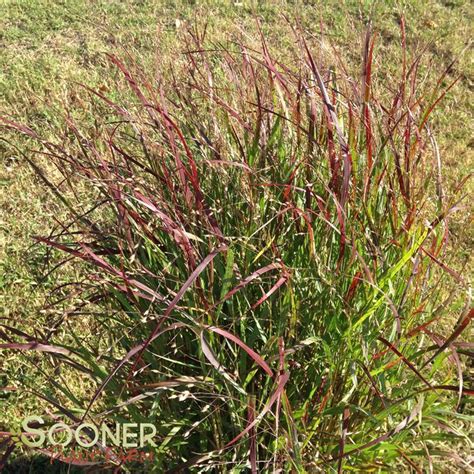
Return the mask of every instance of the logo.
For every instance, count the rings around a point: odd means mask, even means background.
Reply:
[[[105,423],[98,425],[90,423],[82,423],[78,425],[69,426],[68,424],[59,422],[49,426],[45,422],[41,416],[32,415],[24,419],[21,425],[22,430],[19,439],[26,446],[32,448],[46,449],[57,458],[66,461],[98,461],[101,456],[106,458],[100,460],[121,462],[134,461],[150,462],[153,457],[153,452],[144,452],[147,447],[157,447],[153,439],[157,432],[156,427],[150,423],[115,423],[112,427]],[[84,453],[84,448],[92,450],[88,453]]]

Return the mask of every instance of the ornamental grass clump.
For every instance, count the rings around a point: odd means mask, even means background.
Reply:
[[[456,422],[465,416],[458,412],[468,391],[463,385],[463,346],[456,343],[473,315],[457,303],[458,323],[441,335],[433,328],[451,309],[452,295],[447,291],[449,278],[462,296],[463,278],[443,262],[448,218],[460,203],[443,191],[442,169],[430,123],[432,111],[451,87],[448,71],[434,84],[422,77],[422,56],[408,58],[402,29],[399,76],[373,87],[374,39],[369,32],[364,40],[361,76],[350,75],[342,58],[334,53],[331,64],[320,56],[313,40],[295,28],[292,60],[277,59],[263,33],[258,46],[235,42],[225,46],[208,44],[201,34],[190,32],[182,38],[182,49],[169,69],[155,75],[145,72],[130,55],[107,55],[116,72],[105,89],[81,88],[83,114],[90,114],[87,124],[74,119],[75,110],[66,110],[63,128],[55,130],[57,140],[43,139],[44,133],[4,117],[3,123],[36,141],[39,152],[63,176],[60,183],[37,165],[43,183],[66,208],[72,218],[50,235],[36,238],[55,252],[82,262],[79,279],[71,283],[77,305],[56,319],[55,331],[1,332],[3,350],[40,351],[50,372],[51,385],[34,390],[54,412],[66,417],[70,426],[82,424],[153,423],[157,430],[149,472],[181,471],[326,472],[349,470],[425,470],[440,458],[463,464],[448,447],[469,442]],[[73,392],[54,379],[57,372],[91,382],[93,392]],[[132,461],[120,463],[124,472],[140,469]],[[118,465],[113,455],[106,463]]]

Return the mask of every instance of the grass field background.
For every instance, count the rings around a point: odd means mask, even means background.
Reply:
[[[207,37],[212,43],[227,42],[242,32],[252,41],[256,38],[258,16],[275,56],[287,57],[292,40],[288,32],[287,21],[300,21],[306,32],[318,38],[322,49],[317,53],[329,59],[337,52],[351,71],[358,71],[363,37],[370,22],[376,34],[374,58],[374,87],[383,87],[396,76],[400,65],[400,17],[406,20],[408,49],[415,55],[425,49],[425,73],[427,82],[435,80],[446,68],[451,67],[445,83],[460,78],[435,114],[433,128],[444,163],[445,188],[448,195],[472,172],[473,162],[472,80],[474,71],[471,46],[473,18],[473,5],[466,1],[418,1],[396,2],[342,1],[306,2],[128,1],[20,1],[0,0],[0,115],[11,116],[38,129],[60,122],[61,109],[72,108],[80,99],[78,82],[106,92],[116,74],[103,53],[112,52],[120,56],[128,52],[141,58],[143,64],[151,68],[179,60],[181,52],[176,46],[181,30],[193,25],[201,29],[207,23]],[[0,143],[1,263],[0,287],[4,317],[16,319],[21,327],[28,327],[32,321],[44,320],[46,325],[51,314],[44,310],[52,288],[66,281],[68,275],[44,277],[45,250],[33,245],[32,235],[46,235],[56,224],[56,218],[63,212],[50,193],[46,191],[24,157],[34,145],[7,132]],[[452,220],[447,263],[469,279],[472,275],[472,263],[469,258],[473,244],[472,205],[467,199]],[[27,412],[35,409],[31,396],[22,392],[9,391],[0,397],[0,429],[7,429]],[[16,355],[10,354],[0,364],[0,385],[9,386],[13,379],[42,384],[41,378],[34,380],[29,368]],[[472,181],[466,180],[465,193],[472,192]],[[67,270],[73,275],[82,268],[71,265]],[[447,318],[441,325],[452,326],[455,320]],[[46,159],[39,166],[49,167]],[[93,119],[83,116],[85,124]]]

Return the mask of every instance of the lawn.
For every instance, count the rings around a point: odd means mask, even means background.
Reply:
[[[472,85],[473,69],[471,47],[474,10],[469,2],[451,1],[370,2],[366,1],[290,2],[277,1],[273,2],[161,1],[41,1],[37,0],[19,1],[3,0],[0,6],[0,34],[2,49],[0,60],[0,115],[26,125],[41,133],[42,138],[79,152],[67,141],[74,133],[65,123],[65,110],[84,132],[99,137],[102,126],[101,119],[109,114],[92,100],[90,94],[84,92],[82,84],[112,99],[130,104],[134,112],[140,107],[125,86],[127,81],[123,79],[119,68],[108,59],[106,53],[113,54],[126,61],[133,57],[152,79],[160,75],[172,84],[171,70],[183,71],[177,87],[163,86],[172,106],[178,104],[176,115],[188,128],[183,130],[192,136],[199,128],[192,116],[195,111],[199,117],[199,102],[185,102],[177,91],[185,95],[187,83],[185,53],[188,48],[189,30],[198,36],[206,31],[203,41],[209,49],[230,49],[243,40],[251,52],[260,49],[260,29],[276,63],[295,67],[300,58],[295,55],[296,40],[291,27],[297,24],[312,47],[318,62],[326,65],[326,70],[333,71],[334,78],[345,77],[360,77],[365,33],[370,25],[374,40],[372,72],[373,94],[382,103],[393,95],[398,83],[402,61],[402,38],[400,26],[402,17],[406,26],[406,42],[409,64],[423,51],[419,66],[420,88],[433,89],[441,76],[440,88],[444,90],[454,83],[430,117],[430,130],[426,145],[420,152],[420,156],[427,154],[428,171],[436,166],[434,158],[438,152],[443,164],[442,173],[444,201],[456,210],[449,218],[449,231],[437,244],[443,241],[443,249],[434,268],[429,270],[430,278],[420,292],[433,291],[433,300],[443,302],[437,305],[424,302],[407,315],[407,334],[416,327],[410,318],[415,314],[423,314],[424,323],[435,317],[434,338],[442,341],[450,335],[464,316],[469,303],[469,283],[472,277],[472,263],[470,259],[473,244],[472,207],[472,182],[469,178],[473,167],[472,116]],[[62,223],[70,219],[71,211],[58,197],[58,193],[75,200],[74,212],[81,212],[97,199],[95,181],[79,180],[70,187],[62,182],[62,170],[51,156],[34,153],[41,147],[36,141],[9,128],[3,128],[0,146],[2,168],[0,172],[2,245],[0,250],[1,270],[0,284],[5,327],[1,331],[3,342],[11,343],[11,333],[21,338],[23,331],[42,341],[53,339],[59,344],[69,348],[78,346],[90,348],[88,363],[96,373],[90,377],[84,373],[80,377],[60,368],[60,364],[36,354],[5,351],[0,373],[0,383],[5,389],[0,394],[0,431],[11,431],[28,413],[45,413],[48,396],[62,403],[66,400],[80,412],[79,406],[92,397],[97,387],[97,380],[111,368],[101,356],[112,348],[113,358],[125,356],[119,349],[131,349],[133,340],[120,347],[116,332],[108,334],[103,325],[89,316],[109,311],[114,317],[115,329],[126,328],[127,338],[133,332],[128,320],[114,315],[122,312],[130,316],[132,310],[119,295],[114,302],[98,303],[93,302],[87,307],[87,318],[63,316],[82,303],[82,294],[69,290],[73,282],[86,281],[91,269],[81,261],[71,260],[60,266],[60,271],[49,271],[65,259],[59,248],[42,246],[33,240],[33,236],[57,236]],[[343,288],[350,294],[356,290],[357,273],[353,267],[347,265],[347,282],[325,273],[330,267],[329,262],[334,258],[334,250],[328,250],[327,259],[322,249],[320,260],[316,257],[314,265],[304,273],[306,254],[299,255],[300,249],[306,249],[309,255],[315,254],[315,242],[323,248],[340,245],[316,235],[308,241],[305,235],[303,219],[294,232],[295,248],[286,257],[294,263],[295,282],[308,286],[307,290],[292,289],[290,284],[278,301],[271,289],[269,302],[262,302],[260,315],[264,321],[275,311],[291,311],[291,316],[286,323],[278,322],[282,327],[262,327],[258,321],[237,317],[230,323],[225,318],[239,314],[254,294],[250,292],[233,304],[216,304],[231,288],[228,280],[233,278],[233,262],[243,261],[239,271],[250,274],[254,269],[255,263],[271,265],[278,253],[271,244],[280,238],[276,229],[269,226],[265,234],[243,244],[233,241],[232,251],[215,258],[217,278],[223,285],[211,299],[217,306],[216,318],[231,326],[241,336],[247,334],[246,343],[252,342],[271,358],[278,360],[278,338],[283,335],[297,347],[302,342],[297,336],[298,316],[310,327],[312,323],[306,312],[308,302],[324,313],[323,303],[311,299],[319,292],[329,308],[339,309],[328,288]],[[392,444],[387,441],[382,450],[372,455],[356,456],[344,465],[344,469],[384,472],[388,469],[412,469],[419,472],[434,468],[435,472],[454,464],[456,471],[468,470],[470,443],[466,435],[472,422],[469,413],[470,403],[465,393],[458,404],[454,394],[439,399],[418,397],[412,406],[410,402],[403,409],[413,410],[425,402],[427,409],[423,414],[429,421],[421,429],[422,415],[418,412],[420,426],[411,426],[412,432],[425,430],[425,438],[404,438],[404,434]],[[296,426],[300,422],[305,426],[303,439],[288,428],[292,452],[281,434],[272,440],[263,433],[250,435],[283,458],[288,453],[297,457],[293,469],[304,469],[300,456],[321,456],[320,460],[336,452],[347,443],[346,449],[355,451],[367,441],[366,435],[372,431],[379,434],[373,423],[394,426],[403,420],[395,409],[386,408],[360,428],[361,439],[344,434],[345,411],[341,402],[350,403],[351,411],[357,406],[360,411],[354,419],[364,411],[349,387],[347,394],[337,399],[335,389],[332,385],[327,394],[333,389],[334,400],[330,399],[328,407],[319,406],[320,412],[342,422],[316,422],[306,427],[308,404],[293,412],[279,399],[284,408],[280,423],[286,427]],[[430,376],[430,383],[449,385],[462,373],[466,387],[472,391],[472,345],[469,341],[469,328],[460,336],[464,342],[458,347],[466,353],[439,357],[433,367],[426,369]],[[410,262],[416,260],[410,246],[421,237],[414,232],[406,242],[402,240],[403,251],[386,247],[388,265],[394,265],[376,278],[388,296],[407,301],[403,290],[397,287],[397,265],[401,262]],[[258,379],[252,381],[253,373],[243,358],[238,360],[235,374],[226,373],[223,380],[214,382],[221,392],[230,387],[242,398],[242,388],[236,382],[238,373],[246,375],[246,390],[271,398],[271,385]],[[187,277],[185,261],[179,268],[180,259],[176,256],[176,272],[168,269],[167,265],[172,265],[170,256],[159,246],[157,250],[146,250],[157,253],[155,257],[143,256],[147,270],[165,268],[163,275],[173,295],[180,291],[178,282],[184,283]],[[278,121],[269,130],[265,150],[275,148],[275,155],[288,153],[294,136],[291,130],[287,131]],[[178,452],[184,462],[189,460],[182,457],[179,420],[170,419],[167,433],[161,446],[163,455]],[[402,370],[385,378],[384,372],[394,360],[384,360],[385,365],[372,368],[369,377],[376,377],[384,391],[401,395],[394,381],[404,377]],[[233,190],[232,205],[237,210],[247,198],[243,186],[253,189],[245,177],[235,175],[232,179],[242,179],[242,187],[232,188],[231,172],[220,177]],[[316,329],[305,334],[304,345],[323,344],[314,360],[328,356],[334,348]],[[426,220],[436,205],[433,181],[427,180],[420,188],[420,197],[425,186],[429,197],[419,201],[421,223],[426,212]],[[275,169],[263,161],[261,165],[261,176],[270,179],[270,183],[287,180],[285,163]],[[228,418],[222,426],[207,426],[208,432],[218,432],[212,443],[201,442],[202,451],[211,449],[229,424],[243,424],[227,414]],[[222,111],[214,113],[210,104],[203,102],[214,122],[212,126],[206,123],[206,116],[202,116],[202,124],[214,129],[228,126]],[[253,209],[251,199],[247,207],[257,222],[275,210],[270,203],[268,209],[262,201]],[[228,86],[220,73],[215,73],[222,97],[231,97],[240,109],[233,85]],[[221,181],[217,177],[208,178],[216,180],[209,184],[207,195],[217,207],[212,211],[218,214],[222,196],[214,195],[213,190],[218,189]],[[318,382],[322,391],[326,379],[321,367],[303,358],[308,365],[308,371]],[[419,353],[429,342],[425,336],[411,348],[408,338],[404,347],[418,363]],[[338,383],[350,385],[350,374],[341,368],[347,362],[335,358],[330,368],[345,374]],[[382,300],[372,294],[372,306],[358,308],[368,319],[371,314],[377,314]],[[45,462],[43,457],[33,460],[21,450],[12,461],[23,465]],[[192,245],[200,246],[209,236],[190,223],[189,231],[197,239]],[[319,469],[343,469],[336,463],[324,465],[316,463],[306,465],[307,472]],[[312,403],[322,403],[316,385],[304,395]],[[241,223],[227,221],[222,214],[222,224],[231,236]],[[199,314],[200,309],[192,307],[200,300],[199,290],[195,290],[194,299],[186,300],[186,306]],[[238,149],[229,145],[232,135],[228,134],[221,147],[231,156]],[[372,219],[377,223],[377,205],[367,211],[367,233]],[[97,215],[98,222],[106,226],[110,224],[110,215],[105,211]],[[201,282],[206,290],[215,286],[214,277],[207,278],[203,273]],[[327,442],[327,448],[321,448],[313,438],[312,429]],[[51,382],[56,374],[60,385],[66,387],[59,396]],[[188,348],[195,344],[194,336],[187,336],[179,343]],[[225,356],[230,360],[237,355],[227,340]],[[208,344],[215,350],[219,343],[215,334],[210,334]],[[353,356],[363,354],[365,349],[358,347],[354,337]],[[298,390],[288,388],[290,400],[298,400]],[[322,285],[310,283],[313,274],[321,275]],[[104,397],[102,408],[110,408],[108,396],[118,396],[114,392]],[[187,376],[199,378],[191,369],[194,365],[186,360],[189,364]],[[31,392],[45,386],[42,399]],[[323,320],[337,332],[338,328],[333,319]],[[210,68],[221,65],[217,52]],[[245,143],[241,146],[251,155],[253,148]],[[195,450],[199,443],[191,435],[190,442]],[[167,462],[155,468],[157,472],[170,466]],[[141,307],[143,322],[147,321],[148,313]],[[260,230],[249,225],[251,237]],[[337,212],[332,222],[337,225],[341,224]],[[247,215],[243,210],[239,221],[246,222]],[[241,406],[236,402],[234,409],[241,416]],[[325,169],[317,179],[327,179]],[[413,388],[417,384],[407,378],[407,384]],[[330,435],[331,430],[338,435],[336,442]],[[344,91],[351,89],[348,82],[343,85]],[[448,364],[454,364],[462,369],[456,371]],[[143,228],[139,234],[141,239],[147,233]],[[415,443],[412,452],[406,447],[411,443]],[[404,281],[410,278],[410,272],[406,270]],[[198,423],[190,414],[189,423]],[[365,319],[355,325],[363,328]],[[146,122],[138,109],[137,117]],[[409,362],[407,372],[414,375]],[[135,262],[129,260],[131,273]],[[343,313],[352,314],[344,305]],[[324,140],[319,143],[324,148],[328,142]],[[389,464],[383,464],[384,452]],[[295,368],[303,361],[294,360]],[[281,114],[285,117],[286,109],[282,106]],[[381,215],[379,220],[389,227]],[[10,333],[12,327],[21,332]],[[258,455],[265,457],[262,447]],[[283,275],[282,287],[288,278]],[[271,199],[280,200],[279,193]],[[355,375],[354,388],[359,383]],[[135,204],[127,203],[133,211]],[[48,185],[41,176],[47,176]],[[176,206],[176,216],[181,211]],[[199,255],[205,257],[200,247]],[[393,276],[395,289],[390,281]],[[413,295],[413,302],[420,295]],[[350,370],[357,370],[350,363]],[[143,200],[148,206],[149,212],[151,204]],[[97,138],[102,147],[106,145]],[[359,235],[355,228],[353,236]],[[148,384],[154,379],[145,379]],[[170,354],[159,354],[164,358]],[[275,109],[280,106],[276,100]],[[209,324],[217,324],[213,319]],[[249,460],[251,469],[254,463]]]

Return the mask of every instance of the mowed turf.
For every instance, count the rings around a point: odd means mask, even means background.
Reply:
[[[213,42],[230,41],[237,30],[253,35],[256,29],[256,16],[261,19],[263,30],[274,38],[272,49],[283,54],[293,40],[288,33],[285,16],[290,20],[299,19],[309,32],[321,38],[321,53],[331,56],[333,45],[351,68],[359,68],[363,35],[370,20],[376,33],[374,75],[376,88],[379,71],[383,69],[383,76],[379,78],[381,86],[396,76],[400,65],[400,16],[405,15],[408,46],[414,56],[425,49],[432,69],[426,72],[429,80],[453,63],[447,79],[459,77],[459,81],[436,111],[433,127],[443,161],[448,189],[453,188],[472,171],[472,79],[474,70],[469,48],[472,37],[473,11],[469,1],[441,1],[383,2],[332,1],[326,2],[200,2],[112,1],[17,1],[3,0],[0,6],[0,36],[2,52],[0,56],[0,112],[32,124],[55,123],[57,110],[73,105],[77,99],[77,81],[93,87],[106,88],[111,70],[103,53],[113,51],[119,55],[126,50],[137,52],[145,64],[158,60],[165,62],[180,55],[173,46],[180,30],[190,24],[207,25],[207,34]],[[34,185],[36,179],[22,158],[2,141],[0,145],[1,161],[2,207],[5,211],[2,218],[2,263],[6,269],[3,283],[6,293],[4,305],[12,311],[25,311],[24,298],[32,299],[30,272],[25,266],[25,254],[31,234],[50,228],[54,206],[42,189]],[[452,227],[452,241],[460,261],[467,258],[473,239],[469,209],[458,215]],[[469,180],[467,190],[473,189]]]

